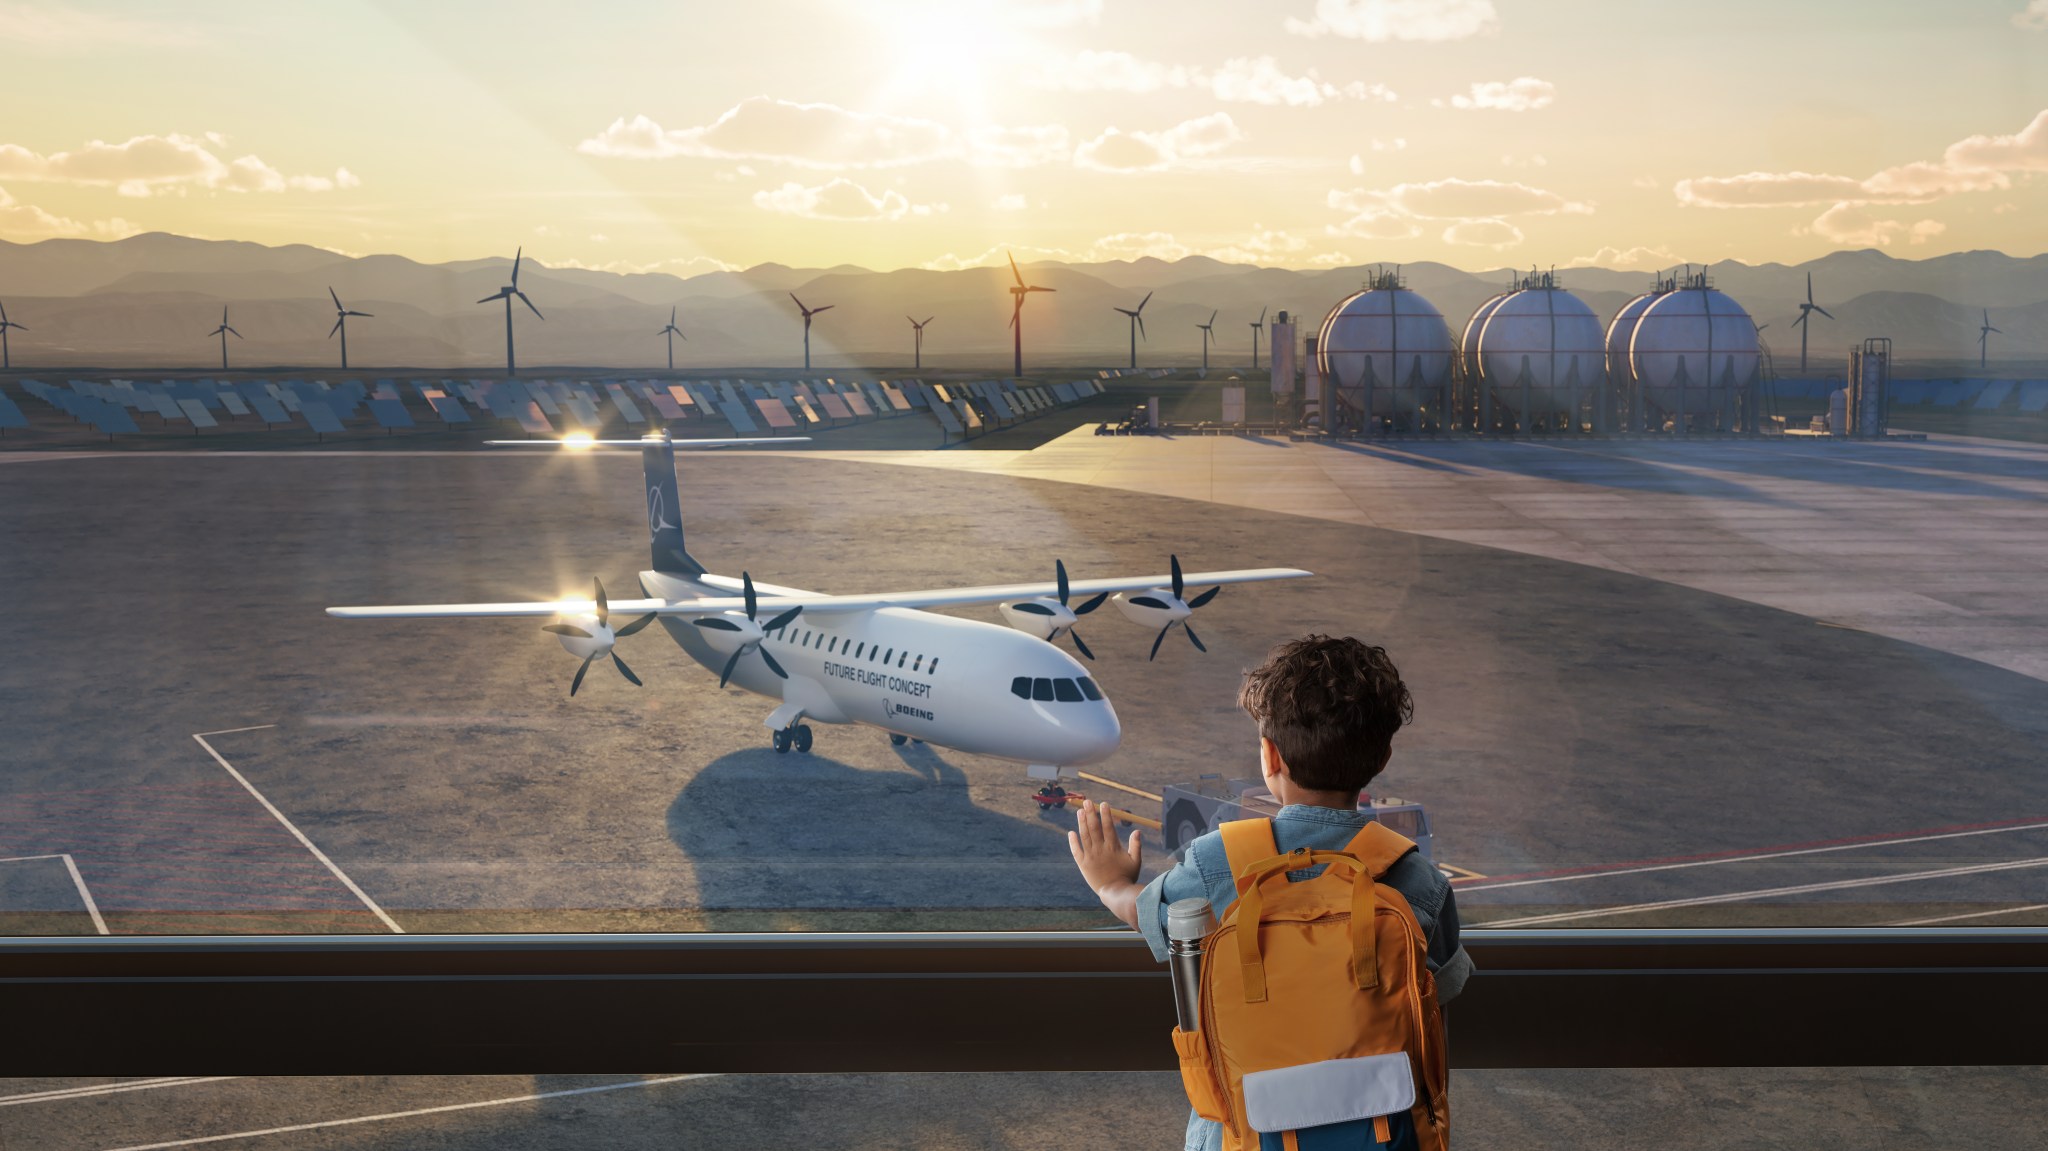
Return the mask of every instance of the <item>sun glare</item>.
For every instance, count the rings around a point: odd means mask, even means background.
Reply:
[[[562,439],[562,445],[568,448],[581,450],[590,448],[594,442],[594,438],[592,434],[585,432],[571,432]]]

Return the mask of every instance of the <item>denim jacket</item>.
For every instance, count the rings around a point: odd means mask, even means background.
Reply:
[[[1438,1001],[1446,1004],[1457,995],[1474,968],[1460,944],[1458,918],[1449,880],[1418,853],[1411,852],[1394,865],[1381,880],[1406,897],[1427,940],[1427,965],[1435,976]],[[1207,898],[1219,918],[1237,893],[1219,831],[1210,831],[1191,842],[1177,865],[1153,880],[1138,895],[1137,925],[1157,960],[1164,962],[1167,956],[1166,924],[1168,907],[1177,900],[1194,897]],[[1364,812],[1290,803],[1273,818],[1273,837],[1282,854],[1303,846],[1318,850],[1341,850],[1371,818]],[[1222,1126],[1190,1113],[1184,1151],[1220,1151]],[[1290,882],[1321,873],[1321,866],[1288,873]]]

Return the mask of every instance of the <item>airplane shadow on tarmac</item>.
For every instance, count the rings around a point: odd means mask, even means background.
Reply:
[[[668,809],[668,836],[691,862],[708,930],[763,930],[763,912],[789,912],[786,928],[881,929],[898,917],[869,915],[835,921],[824,912],[903,913],[901,925],[996,929],[1034,924],[1005,913],[1019,909],[1090,909],[1097,902],[1074,870],[1061,821],[1011,816],[982,805],[966,773],[937,749],[914,744],[896,749],[902,769],[865,770],[822,755],[751,749],[720,757],[695,774]],[[932,923],[919,922],[916,912],[934,913]]]

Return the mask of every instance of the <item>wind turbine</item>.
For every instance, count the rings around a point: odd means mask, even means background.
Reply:
[[[224,304],[221,324],[212,332],[208,333],[209,336],[218,336],[221,343],[222,372],[228,371],[228,363],[226,339],[227,335],[232,334],[238,339],[244,338],[228,324],[228,308]]]
[[[1983,313],[1983,318],[1980,330],[1980,369],[1985,368],[1988,362],[1988,334],[2003,334],[2000,330],[1990,325],[1988,318],[1988,308]]]
[[[934,317],[928,317],[926,321],[920,322],[906,314],[906,318],[914,328],[914,370],[921,370],[921,350],[923,329]]]
[[[1256,371],[1258,364],[1257,358],[1259,342],[1267,312],[1267,308],[1263,307],[1259,321],[1250,324],[1253,334],[1252,361],[1251,368]]]
[[[1810,271],[1807,278],[1807,300],[1801,304],[1799,317],[1792,322],[1793,326],[1800,327],[1802,335],[1801,360],[1801,372],[1807,369],[1808,326],[1811,313],[1817,312],[1830,320],[1835,319],[1831,314],[1813,302],[1812,276]]]
[[[1208,369],[1208,354],[1209,346],[1214,337],[1213,326],[1217,313],[1212,309],[1212,317],[1208,323],[1195,325],[1203,332],[1203,363],[1202,368],[1205,373]]]
[[[372,314],[346,309],[339,300],[333,288],[330,285],[330,295],[334,302],[337,314],[336,324],[330,331],[330,339],[338,332],[341,339],[341,368],[345,371],[348,367],[345,320],[351,316],[373,318]]]
[[[516,377],[516,364],[514,352],[511,300],[515,296],[529,308],[539,319],[546,319],[528,297],[518,289],[517,282],[520,265],[523,257],[523,245],[516,252],[510,283],[492,295],[479,299],[478,304],[503,299],[505,309],[507,357],[507,375]]]
[[[11,354],[8,349],[7,342],[7,333],[9,329],[29,330],[24,326],[11,321],[6,316],[4,304],[0,304],[0,370],[11,370]]]
[[[656,334],[665,334],[668,352],[668,370],[673,372],[673,339],[681,336],[687,343],[687,338],[676,325],[676,308],[672,306],[671,318],[667,325]]]
[[[801,311],[804,324],[804,368],[808,372],[811,366],[809,342],[809,337],[813,316],[831,309],[837,305],[827,305],[816,308],[806,307],[791,291],[790,295]]]
[[[1013,298],[1013,314],[1009,325],[1013,331],[1014,364],[1012,373],[1016,377],[1022,377],[1021,336],[1021,313],[1027,294],[1033,292],[1055,292],[1057,290],[1026,284],[1012,254],[1007,253],[1016,284],[1008,289]]]
[[[1139,336],[1143,333],[1142,310],[1153,292],[1149,292],[1136,309],[1125,309],[1118,307],[1112,309],[1129,317],[1131,322],[1131,344],[1130,367],[1135,370],[1136,364],[1135,346]]]

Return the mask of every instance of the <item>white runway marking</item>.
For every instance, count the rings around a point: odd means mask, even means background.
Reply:
[[[2035,911],[2048,910],[2048,904],[2034,904],[1943,916],[1899,921],[1887,926],[1921,926]]]
[[[225,734],[225,732],[211,732],[192,735],[196,742],[239,783],[287,830],[393,933],[404,933],[403,929],[277,808],[272,804],[203,737],[207,734]],[[237,731],[256,730],[260,728],[230,729]],[[259,725],[266,728],[276,725]]]
[[[1607,908],[1489,921],[1474,924],[1475,927],[1498,928],[1537,925],[1658,910],[1741,902],[1753,899],[1851,889],[1925,880],[2048,866],[2048,856],[2030,859],[1918,872],[1720,894]]]
[[[53,859],[61,859],[65,866],[84,907],[99,935],[106,935],[110,933],[95,901],[85,883],[73,857],[67,853],[1,858],[0,863],[19,862]]]
[[[51,1102],[144,1090],[215,1082],[238,1078],[238,1076],[215,1076],[211,1077],[164,1077],[82,1087],[57,1089],[9,1096],[0,1096],[0,1107],[13,1106],[42,1102]]]
[[[713,1073],[679,1075],[465,1103],[263,1129],[115,1148],[110,1151],[154,1151],[234,1140],[439,1114],[543,1100],[654,1086],[701,1078],[716,1077]]]
[[[1457,890],[1461,896],[1471,892],[1567,882],[1699,867],[1751,862],[1816,854],[1894,846],[1959,838],[2048,829],[2048,821],[2028,824],[1827,846],[1652,865],[1630,868],[1461,886]]]

